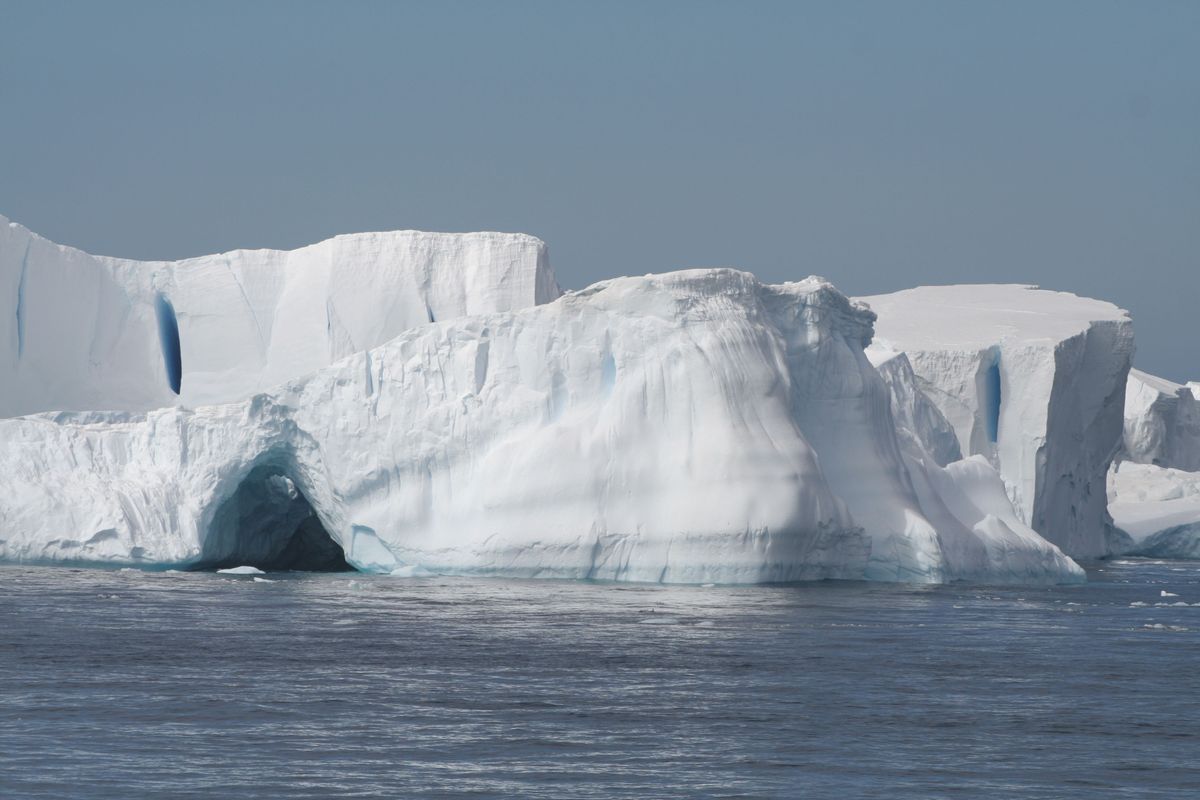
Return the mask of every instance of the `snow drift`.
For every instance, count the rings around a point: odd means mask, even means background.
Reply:
[[[926,287],[862,298],[878,315],[876,348],[905,352],[919,388],[952,426],[963,454],[980,455],[997,468],[1021,520],[1074,557],[1096,557],[1112,554],[1120,538],[1106,509],[1106,475],[1110,462],[1121,446],[1125,384],[1133,348],[1133,332],[1128,313],[1108,303],[1017,284]],[[915,432],[938,463],[955,455],[941,428],[918,424]]]
[[[1077,565],[1027,527],[1012,510],[997,474],[980,458],[945,467],[895,428],[893,391],[865,357],[875,315],[818,278],[772,287],[733,270],[701,270],[608,281],[536,306],[554,291],[535,239],[504,240],[531,253],[492,306],[524,302],[531,307],[480,314],[465,300],[441,321],[401,316],[407,331],[280,386],[227,404],[140,411],[151,395],[132,397],[124,411],[38,414],[0,421],[0,559],[229,566],[261,562],[315,565],[341,558],[363,570],[692,582],[753,582],[827,578],[939,581],[963,577],[1003,581],[1075,581],[1083,576]],[[190,294],[173,293],[187,396],[188,375]],[[333,334],[317,337],[319,355],[289,362],[331,359]],[[40,395],[29,389],[12,407],[53,396],[57,385],[48,380]],[[263,379],[209,383],[230,395]],[[383,336],[383,322],[345,347]],[[155,307],[148,294],[133,318]],[[158,367],[154,377],[166,385],[171,370]],[[402,306],[413,298],[402,292],[391,302]]]

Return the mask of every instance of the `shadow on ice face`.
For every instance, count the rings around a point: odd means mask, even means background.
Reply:
[[[238,486],[234,493],[219,506],[215,513],[202,549],[201,559],[194,569],[207,570],[247,565],[267,571],[354,571],[346,561],[344,551],[323,526],[313,508],[280,464],[265,463],[254,467]]]

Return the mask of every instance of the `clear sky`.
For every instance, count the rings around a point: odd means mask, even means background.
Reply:
[[[1140,367],[1176,379],[1200,375],[1200,2],[947,2],[709,3],[328,2],[78,3],[0,1],[0,212],[50,238],[108,256],[176,258],[242,247],[295,247],[343,232],[399,228],[524,231],[546,239],[562,284],[577,288],[604,277],[696,266],[737,266],[772,282],[822,273],[849,294],[879,293],[922,283],[1029,282],[1112,300],[1135,313]]]

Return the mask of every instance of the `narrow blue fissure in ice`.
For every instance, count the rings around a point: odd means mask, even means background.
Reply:
[[[170,388],[177,395],[181,393],[182,367],[180,339],[177,318],[174,308],[165,295],[159,293],[156,298],[155,307],[162,354]]]
[[[20,359],[23,354],[25,333],[25,316],[24,309],[27,266],[30,246],[27,242],[21,262],[21,268],[17,291],[15,315],[16,321],[17,355]]]
[[[605,397],[611,395],[615,386],[616,378],[616,367],[614,358],[610,350],[606,350],[602,359],[601,368],[601,388],[602,392]]]
[[[988,369],[985,378],[987,435],[990,442],[994,443],[998,442],[998,432],[1001,403],[1001,378],[998,357]]]

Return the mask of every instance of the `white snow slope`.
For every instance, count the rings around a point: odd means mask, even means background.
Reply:
[[[1135,369],[1130,372],[1125,394],[1124,428],[1125,458],[1134,462],[1174,468],[1187,471],[1200,471],[1200,384],[1181,385]]]
[[[473,314],[513,310],[552,300],[559,294],[543,243],[527,235],[494,233],[446,234],[409,231],[345,235],[293,251],[244,250],[174,262],[141,262],[95,256],[55,244],[0,216],[0,417],[61,410],[148,410],[180,403],[195,405],[235,401],[389,340],[415,325]],[[172,391],[172,369],[180,391]]]
[[[771,288],[732,270],[700,270],[607,281],[544,305],[418,325],[388,341],[273,389],[224,405],[111,412],[39,414],[0,422],[0,559],[166,564],[248,564],[279,548],[279,533],[315,518],[359,569],[684,582],[752,582],[823,578],[941,581],[959,577],[1026,582],[1082,580],[1078,566],[1023,524],[1005,498],[1001,482],[981,458],[942,467],[924,452],[916,435],[896,435],[892,393],[865,356],[874,315],[817,278]],[[153,399],[137,397],[126,404],[134,410]],[[531,286],[526,305],[542,296]]]
[[[905,352],[921,389],[954,427],[962,453],[982,456],[996,467],[1022,520],[1073,557],[1097,557],[1113,553],[1119,538],[1106,509],[1105,483],[1108,466],[1121,445],[1125,383],[1133,348],[1133,328],[1127,312],[1105,302],[1019,285],[926,286],[892,294],[861,298],[877,312],[877,348]],[[925,440],[926,449],[945,458],[946,446]]]

